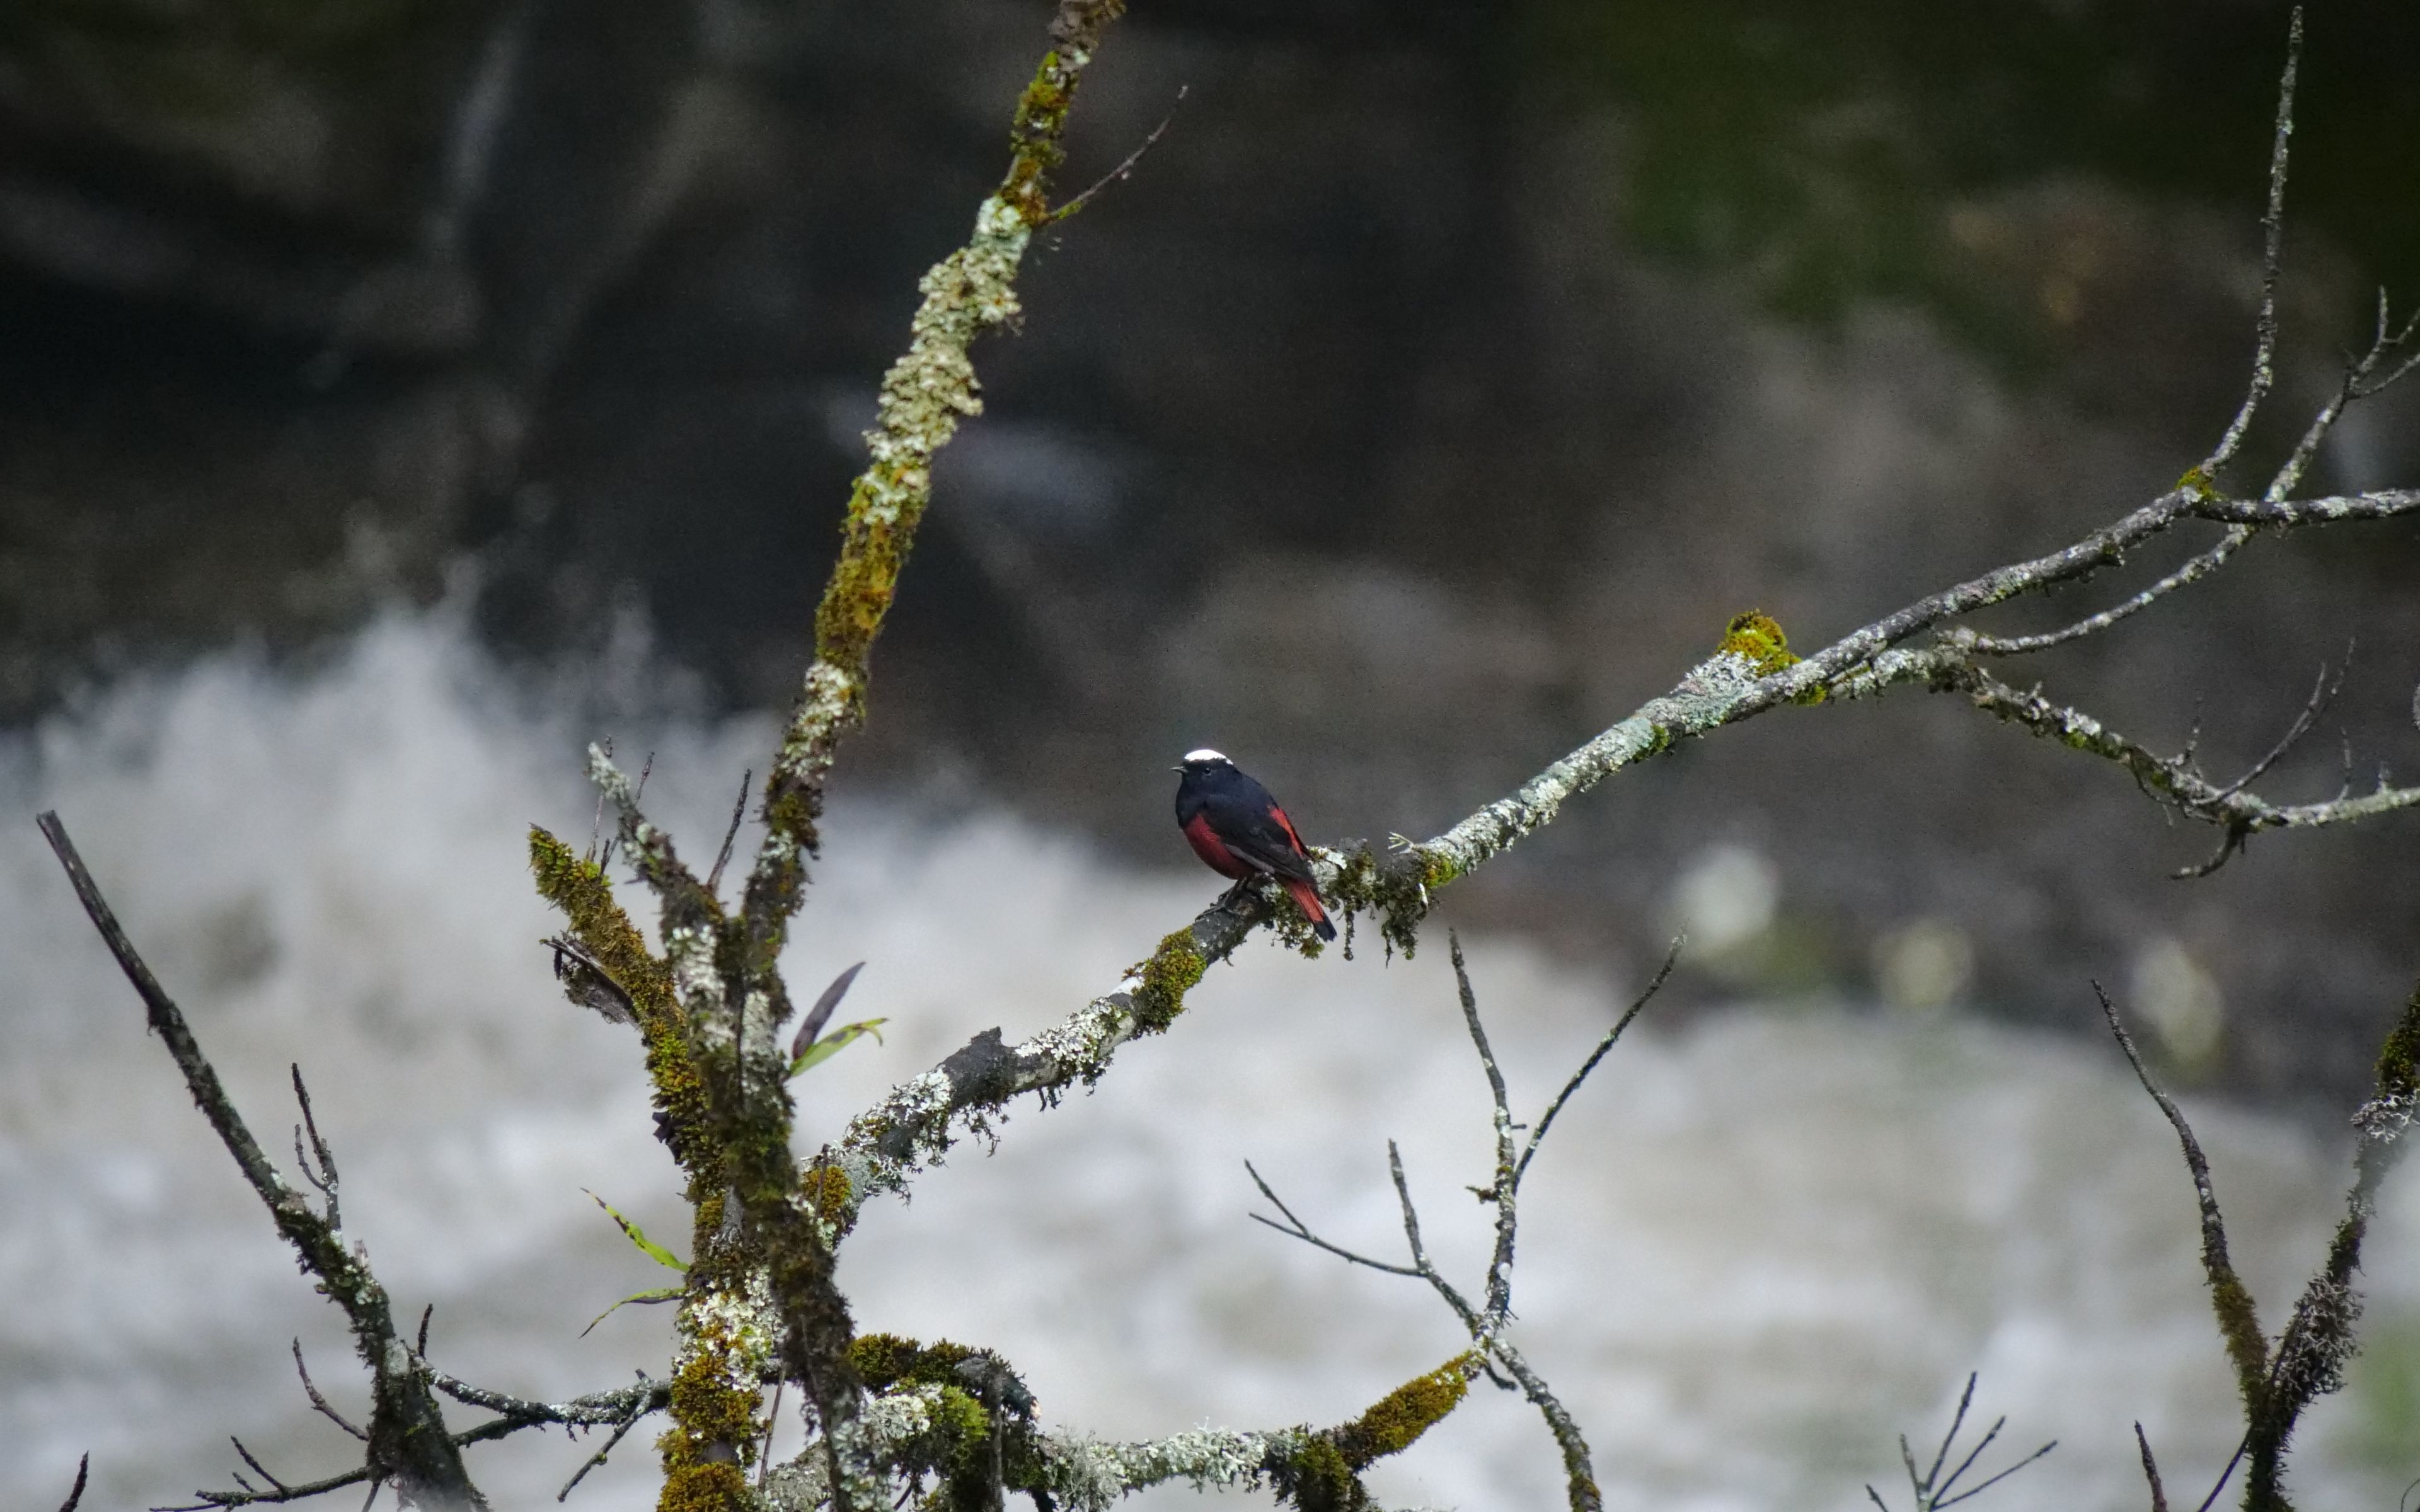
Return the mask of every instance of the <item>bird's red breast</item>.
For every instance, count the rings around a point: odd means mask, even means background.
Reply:
[[[1197,814],[1183,825],[1183,831],[1195,853],[1215,871],[1233,879],[1242,879],[1251,869],[1237,859],[1214,830],[1208,816],[1205,812]]]

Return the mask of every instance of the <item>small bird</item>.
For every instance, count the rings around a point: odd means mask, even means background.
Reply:
[[[1320,900],[1307,852],[1288,816],[1266,789],[1217,750],[1204,748],[1187,752],[1174,770],[1182,774],[1175,802],[1176,818],[1194,851],[1213,870],[1242,884],[1261,876],[1274,877],[1291,895],[1322,941],[1337,937]]]

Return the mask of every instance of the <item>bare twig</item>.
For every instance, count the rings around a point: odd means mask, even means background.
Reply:
[[[240,1458],[280,1493],[288,1493],[290,1489],[276,1476],[263,1466],[237,1438],[230,1436],[230,1441]],[[238,1482],[241,1484],[241,1476],[237,1476]]]
[[[603,1445],[585,1459],[558,1493],[557,1500],[559,1504],[566,1500],[570,1493],[590,1471],[607,1463],[611,1453],[630,1430],[645,1414],[644,1411],[635,1410],[628,1413],[616,1426]]]
[[[367,1443],[368,1434],[346,1419],[328,1403],[310,1377],[300,1350],[299,1337],[290,1341],[293,1356],[302,1386],[314,1408],[353,1438]]]
[[[731,857],[738,830],[744,818],[747,800],[752,785],[753,773],[752,768],[744,770],[743,777],[727,828],[706,885],[708,893],[718,893],[721,877]]]
[[[77,1473],[70,1493],[58,1512],[76,1512],[87,1485],[89,1465],[89,1453],[85,1452],[80,1458]]]
[[[1668,979],[1687,940],[1685,933],[1675,937],[1660,967],[1644,990],[1637,995],[1554,1098],[1531,1132],[1514,1172],[1516,1186],[1561,1109]]]
[[[2151,1512],[2168,1512],[2165,1494],[2153,1453],[2141,1424],[2138,1420],[2133,1426],[2139,1447],[2141,1460],[2151,1497]]]
[[[2287,731],[2272,748],[2232,782],[2217,790],[2216,800],[2231,798],[2264,775],[2310,732],[2341,687],[2344,673],[2350,665],[2352,649],[2349,646],[2346,660],[2331,679],[2329,667],[2321,665],[2312,693]]]
[[[2412,368],[2410,359],[2373,383],[2370,378],[2383,360],[2408,344],[2420,329],[2420,314],[2399,330],[2390,329],[2390,309],[2385,289],[2380,288],[2373,342],[2362,358],[2350,360],[2336,393],[2318,412],[2262,495],[2264,502],[2273,502],[2289,497],[2337,421],[2351,405],[2390,388]]]
[[[2055,1440],[2045,1443],[2023,1459],[2006,1468],[1967,1490],[1932,1504],[1935,1508],[1946,1507],[1977,1496],[2055,1450],[2058,1442]]]
[[[1353,1263],[1393,1274],[1419,1277],[1426,1275],[1422,1270],[1377,1260],[1324,1240],[1311,1231],[1273,1190],[1248,1160],[1245,1166],[1259,1189],[1287,1220],[1282,1224],[1258,1213],[1248,1214],[1252,1220]]]
[[[1905,1434],[1899,1435],[1898,1443],[1904,1471],[1910,1484],[1914,1512],[1934,1512],[1975,1497],[2055,1450],[2057,1441],[2047,1443],[2028,1456],[1963,1491],[1955,1491],[1955,1487],[2006,1427],[2007,1418],[1999,1418],[1945,1477],[1942,1473],[1972,1405],[1978,1377],[1970,1371],[1950,1425],[1943,1436],[1929,1468],[1920,1473]],[[1884,1512],[1890,1511],[1870,1483],[1866,1488],[1869,1499]]]
[[[2196,1508],[2196,1512],[2209,1512],[2224,1490],[2238,1465],[2242,1462],[2252,1443],[2253,1430],[2248,1427],[2211,1489]]]
[[[1254,1220],[1357,1265],[1426,1281],[1468,1331],[1478,1361],[1470,1369],[1520,1391],[1540,1412],[1563,1456],[1570,1505],[1577,1512],[1597,1512],[1602,1504],[1585,1438],[1567,1410],[1503,1334],[1511,1317],[1511,1278],[1518,1224],[1517,1187],[1527,1156],[1533,1153],[1545,1119],[1517,1157],[1507,1086],[1487,1038],[1457,936],[1450,934],[1449,943],[1465,1022],[1490,1085],[1496,1149],[1495,1174],[1490,1187],[1476,1190],[1495,1208],[1496,1241],[1486,1276],[1483,1304],[1476,1306],[1436,1269],[1428,1255],[1398,1145],[1388,1141],[1388,1173],[1397,1196],[1410,1265],[1381,1261],[1324,1240],[1309,1228],[1248,1162],[1246,1166],[1256,1185],[1286,1220],[1282,1224],[1255,1213]],[[1591,1067],[1669,973],[1673,961],[1668,956],[1662,972],[1590,1059]],[[1570,1081],[1554,1105],[1559,1108],[1587,1072]],[[1501,1365],[1511,1382],[1497,1377],[1491,1363]]]
[[[1168,130],[1174,117],[1174,108],[1115,168],[1050,213],[1048,219],[1053,222],[1064,220],[1078,213],[1109,184],[1125,180],[1143,158]],[[1180,85],[1175,103],[1182,105],[1190,85]]]
[[[1449,931],[1450,954],[1465,1021],[1491,1088],[1496,1157],[1491,1200],[1495,1208],[1496,1242],[1486,1275],[1484,1314],[1489,1335],[1499,1332],[1511,1317],[1510,1281],[1517,1230],[1517,1185],[1519,1169],[1507,1087],[1485,1033],[1457,934]]]
[[[1573,1416],[1515,1347],[1499,1337],[1489,1344],[1489,1352],[1517,1382],[1526,1398],[1538,1409],[1556,1443],[1565,1469],[1567,1499],[1572,1512],[1602,1512],[1602,1495],[1594,1477],[1591,1454],[1582,1432]]]
[[[554,1404],[524,1399],[467,1383],[430,1365],[423,1356],[414,1361],[433,1387],[457,1400],[495,1412],[521,1426],[554,1424],[595,1426],[618,1422],[633,1412],[643,1414],[668,1406],[671,1396],[670,1382],[641,1377],[634,1384],[614,1390],[593,1393]]]
[[[196,1502],[170,1507],[156,1508],[153,1512],[205,1512],[208,1508],[279,1504],[299,1501],[366,1481],[382,1484],[366,1464],[334,1476],[265,1492],[250,1489],[236,1491],[195,1491]]]
[[[307,1089],[301,1075],[298,1063],[289,1063],[290,1079],[309,1138],[314,1161],[302,1161],[300,1146],[301,1134],[298,1131],[298,1166],[323,1196],[325,1223],[332,1229],[341,1228],[339,1180],[331,1148],[317,1127]]]
[[[1913,1458],[1908,1452],[1905,1435],[1900,1437],[1901,1451],[1912,1480],[1920,1490],[1930,1487],[1938,1474],[1970,1408],[1978,1378],[1978,1373],[1970,1371],[1948,1429],[1945,1434],[1934,1459],[1925,1476],[1920,1481],[1915,1476]],[[1987,1444],[1998,1431],[1997,1425],[1983,1442]]]

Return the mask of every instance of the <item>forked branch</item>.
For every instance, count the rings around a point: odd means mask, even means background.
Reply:
[[[318,1161],[328,1211],[320,1213],[281,1178],[252,1134],[176,1005],[136,950],[54,811],[37,819],[92,922],[145,1005],[150,1026],[165,1043],[197,1104],[308,1272],[348,1315],[359,1353],[374,1377],[365,1465],[349,1476],[302,1487],[199,1494],[202,1505],[238,1505],[257,1501],[285,1501],[367,1479],[392,1481],[407,1503],[440,1508],[485,1508],[485,1501],[466,1475],[456,1442],[396,1330],[388,1296],[371,1271],[364,1251],[347,1245],[337,1225],[334,1159],[317,1131],[297,1070],[295,1083]]]
[[[1538,1408],[1563,1458],[1568,1500],[1575,1512],[1595,1512],[1603,1504],[1586,1438],[1563,1404],[1504,1334],[1512,1319],[1512,1278],[1517,1240],[1519,1186],[1553,1119],[1668,977],[1682,944],[1677,940],[1658,972],[1561,1088],[1523,1143],[1516,1142],[1508,1087],[1490,1043],[1457,936],[1449,935],[1450,950],[1465,1023],[1490,1088],[1495,1166],[1490,1186],[1474,1189],[1494,1211],[1495,1240],[1481,1302],[1475,1304],[1437,1270],[1427,1251],[1400,1151],[1393,1139],[1388,1142],[1388,1172],[1398,1198],[1409,1263],[1385,1261],[1326,1240],[1309,1227],[1248,1162],[1246,1170],[1284,1221],[1254,1213],[1253,1220],[1353,1264],[1426,1281],[1469,1334],[1475,1354],[1511,1378],[1510,1384]]]
[[[2318,1396],[2338,1390],[2354,1344],[2361,1302],[2351,1285],[2378,1191],[2397,1160],[2420,1099],[2420,988],[2416,990],[2379,1053],[2375,1094],[2353,1117],[2355,1179],[2322,1268],[2307,1283],[2284,1331],[2273,1346],[2260,1328],[2252,1296],[2231,1263],[2208,1161],[2176,1103],[2155,1084],[2108,995],[2094,984],[2105,1020],[2143,1087],[2177,1133],[2194,1185],[2203,1230],[2202,1263],[2219,1329],[2236,1373],[2245,1426],[2242,1439],[2200,1505],[2203,1512],[2213,1504],[2239,1463],[2245,1467],[2244,1505],[2248,1512],[2286,1512],[2282,1472],[2290,1439],[2302,1414]],[[2148,1441],[2136,1427],[2156,1512],[2164,1512],[2165,1497]]]

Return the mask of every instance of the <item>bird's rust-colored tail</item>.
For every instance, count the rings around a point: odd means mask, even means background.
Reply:
[[[1314,931],[1322,940],[1333,940],[1338,933],[1328,919],[1313,884],[1307,879],[1280,878],[1282,884],[1310,921]]]

